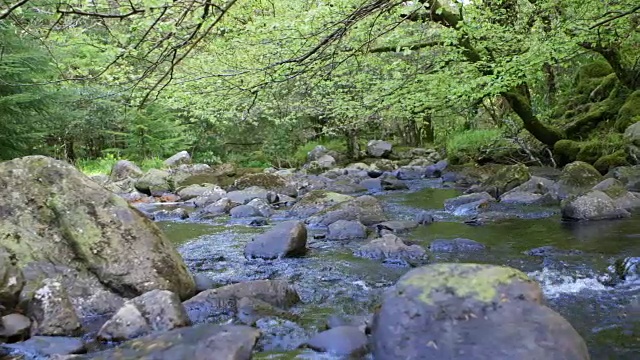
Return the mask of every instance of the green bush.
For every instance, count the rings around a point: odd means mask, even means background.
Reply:
[[[107,154],[106,156],[96,159],[81,159],[77,160],[75,165],[80,171],[89,176],[102,174],[109,175],[113,166],[117,161],[122,160],[116,157],[112,154]],[[136,163],[144,172],[152,168],[160,169],[164,168],[163,159],[157,158],[148,158]]]
[[[497,129],[484,129],[482,130],[470,130],[452,135],[446,144],[447,156],[452,163],[457,164],[472,162],[479,158],[483,155],[497,149],[510,146],[507,141],[503,139],[503,135],[501,131]]]
[[[299,167],[303,165],[307,162],[307,154],[311,151],[317,146],[321,145],[325,147],[329,150],[338,152],[343,154],[347,152],[346,144],[343,139],[333,139],[329,140],[306,143],[298,148],[293,155],[291,161],[293,166]]]

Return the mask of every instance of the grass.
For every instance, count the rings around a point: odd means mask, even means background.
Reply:
[[[496,129],[483,129],[481,130],[470,130],[455,134],[449,139],[446,145],[447,154],[449,158],[459,160],[453,162],[465,163],[473,160],[484,151],[497,146],[502,140],[503,136],[500,130]]]
[[[75,165],[80,171],[89,176],[104,174],[105,175],[109,175],[114,164],[118,161],[124,159],[119,159],[112,155],[107,155],[106,157],[95,159],[83,159],[77,160]],[[154,168],[159,169],[164,168],[163,159],[157,158],[149,158],[135,163],[144,171]]]

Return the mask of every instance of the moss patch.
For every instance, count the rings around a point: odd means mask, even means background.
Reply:
[[[580,188],[591,187],[602,181],[602,175],[592,166],[587,163],[579,161],[575,161],[565,166],[560,177],[560,182],[564,184]]]
[[[351,200],[354,197],[350,196],[341,194],[324,190],[313,190],[302,197],[298,203],[298,204],[305,205],[319,204],[334,203],[336,204]]]
[[[554,144],[554,154],[556,157],[558,162],[562,164],[566,164],[575,161],[577,158],[578,154],[581,150],[581,146],[579,142],[571,140],[560,140]]]
[[[624,103],[618,112],[615,125],[617,130],[621,132],[625,132],[626,128],[636,122],[640,121],[640,90],[637,90],[627,97]]]
[[[516,269],[489,265],[469,264],[433,264],[411,272],[399,280],[399,291],[409,288],[421,290],[417,299],[427,304],[432,305],[436,302],[433,297],[434,292],[448,291],[459,297],[464,298],[468,297],[486,303],[498,300],[498,286],[507,285],[515,281],[531,282],[527,275]]]
[[[626,166],[630,165],[627,159],[627,155],[623,149],[612,154],[601,156],[594,164],[594,168],[603,174],[607,173],[611,169],[615,167],[622,166]]]
[[[259,173],[261,174],[252,174],[246,175],[236,180],[234,184],[239,190],[245,189],[249,187],[256,186],[261,187],[265,189],[273,189],[285,186],[286,184],[285,180],[281,177],[277,175],[273,174]]]

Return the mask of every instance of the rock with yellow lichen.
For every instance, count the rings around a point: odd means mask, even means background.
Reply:
[[[440,263],[426,266],[412,270],[401,278],[393,289],[386,293],[381,307],[375,316],[372,333],[374,358],[381,360],[400,359],[460,360],[465,359],[518,359],[522,360],[549,359],[583,360],[590,358],[584,341],[566,320],[543,304],[543,295],[538,284],[516,269],[490,265]]]

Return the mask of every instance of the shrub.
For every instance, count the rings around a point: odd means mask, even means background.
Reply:
[[[503,135],[501,131],[497,129],[485,129],[481,130],[470,130],[455,134],[447,141],[446,148],[448,158],[453,163],[465,163],[472,162],[479,158],[483,155],[497,149],[511,146],[507,141],[503,139]]]

